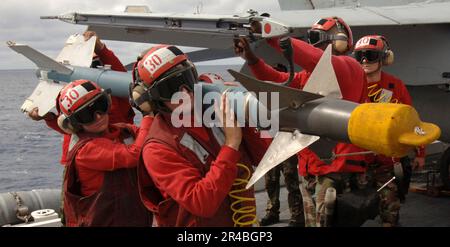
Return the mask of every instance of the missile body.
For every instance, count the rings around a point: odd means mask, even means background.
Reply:
[[[56,81],[61,81],[69,83],[75,80],[82,79],[90,80],[96,83],[103,88],[110,88],[112,92],[112,95],[119,97],[124,97],[124,98],[129,96],[128,89],[129,91],[129,85],[132,81],[132,77],[131,73],[127,72],[114,71],[109,69],[96,69],[92,68],[78,67],[72,67],[72,73],[68,74],[59,73],[56,71],[50,71],[46,73],[47,78]]]
[[[417,112],[410,106],[399,104],[359,104],[344,100],[325,97],[307,92],[258,81],[252,81],[267,92],[280,92],[278,109],[272,109],[269,104],[263,104],[259,102],[257,96],[249,91],[254,88],[247,80],[254,80],[249,78],[238,78],[246,87],[238,83],[214,84],[199,82],[201,86],[201,97],[210,92],[215,92],[219,94],[230,93],[234,95],[232,105],[237,115],[245,116],[246,121],[254,123],[256,128],[267,129],[271,126],[261,126],[261,109],[269,110],[264,118],[277,117],[271,121],[279,126],[279,130],[291,132],[297,130],[303,134],[326,137],[339,142],[350,142],[364,148],[392,157],[401,157],[405,155],[415,146],[427,144],[438,138],[440,131],[438,127],[432,124],[420,122]],[[131,73],[108,70],[78,67],[73,66],[70,75],[51,71],[47,73],[48,79],[68,82],[80,79],[87,79],[95,82],[104,88],[111,88],[113,96],[128,97],[129,85],[132,79]],[[233,72],[234,77],[238,75]]]

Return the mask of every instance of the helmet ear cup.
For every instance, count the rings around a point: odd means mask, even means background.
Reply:
[[[145,86],[140,85],[136,85],[133,89],[132,94],[133,101],[134,101],[141,111],[146,112],[151,112],[155,109],[152,102],[149,100],[142,100],[141,97],[146,97],[143,95],[147,94],[147,92],[144,87]]]
[[[394,52],[390,50],[387,50],[385,54],[385,57],[383,59],[383,65],[387,65],[386,66],[390,65],[394,63]]]
[[[78,130],[71,124],[69,119],[63,114],[61,114],[57,119],[57,123],[60,128],[65,132],[68,134],[75,134]]]
[[[342,53],[346,53],[348,50],[349,45],[348,44],[348,37],[345,33],[341,32],[340,32],[336,34],[336,36],[345,37],[342,39],[337,39],[333,41],[333,49],[337,52]]]

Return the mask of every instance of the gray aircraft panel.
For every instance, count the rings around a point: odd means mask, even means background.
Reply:
[[[330,8],[343,7],[351,7],[374,6],[393,6],[404,5],[414,3],[425,2],[425,0],[278,0],[279,4],[281,10],[293,10],[316,9]],[[430,0],[426,2],[449,2],[449,0]]]
[[[233,38],[230,36],[224,36],[212,33],[193,33],[159,30],[122,28],[101,26],[89,26],[89,30],[95,31],[102,39],[109,40],[125,41],[147,43],[154,43],[170,44],[182,46],[201,47],[219,49],[223,49],[232,48],[233,44],[232,42]]]
[[[167,13],[157,13],[153,14],[143,13],[136,14],[128,13],[109,14],[99,13],[73,13],[59,16],[60,20],[83,25],[90,25],[91,29],[99,33],[103,39],[126,41],[158,43],[169,43],[178,45],[211,48],[226,48],[230,46],[232,40],[235,35],[248,35],[248,30],[244,27],[251,21],[247,13],[241,16],[231,15],[187,15]],[[292,28],[295,33],[301,29],[309,28],[315,21],[325,16],[341,16],[351,27],[364,26],[374,26],[407,25],[443,23],[450,23],[450,2],[425,4],[424,3],[399,6],[348,8],[339,8],[312,10],[290,11],[273,12],[271,17]]]
[[[332,16],[338,16],[342,18],[351,26],[373,26],[396,25],[421,24],[442,23],[450,23],[450,3],[432,3],[431,4],[421,3],[398,6],[374,7],[350,7],[307,10],[285,11],[271,13],[271,17],[275,18],[292,27],[303,28],[308,28],[317,20],[323,17]]]

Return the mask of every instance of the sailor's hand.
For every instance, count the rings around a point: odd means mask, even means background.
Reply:
[[[104,47],[106,45],[102,42],[94,31],[85,31],[83,34],[85,41],[89,40],[91,37],[96,36],[96,37],[95,50],[94,48],[95,53],[99,53]]]
[[[423,157],[415,157],[415,158],[412,163],[412,166],[413,170],[419,170],[417,171],[423,170],[423,169],[425,165],[425,158]]]
[[[253,33],[261,34],[262,32],[262,27],[261,22],[257,21],[252,21],[250,24],[250,31]]]
[[[219,109],[217,109],[217,104],[215,104],[216,108],[216,116],[218,116],[222,124],[225,137],[225,145],[226,145],[238,151],[240,144],[242,140],[242,131],[240,127],[238,127],[234,111],[230,107],[229,101],[227,95],[223,94],[221,98]]]
[[[36,107],[28,113],[28,115],[31,119],[35,121],[39,121],[44,119],[47,120],[51,120],[56,118],[55,114],[49,112],[43,116],[40,116],[38,111],[38,107]]]
[[[142,116],[154,116],[154,114],[153,112],[155,108],[152,101],[148,101],[141,103],[142,104],[138,106],[134,100],[130,102],[132,107],[134,108],[142,114]]]
[[[142,97],[146,97],[144,96],[148,94],[147,93],[143,85],[136,85],[132,83],[130,83],[129,91],[130,93],[129,101],[132,107],[141,112],[143,116],[149,115],[151,116],[153,115],[153,111],[156,109],[153,102],[148,98],[145,101],[139,100]]]
[[[246,37],[239,37],[241,38],[235,40],[234,48],[236,55],[240,56],[241,57],[248,62],[249,65],[252,65],[257,63],[259,59],[254,53],[250,47],[248,40]]]

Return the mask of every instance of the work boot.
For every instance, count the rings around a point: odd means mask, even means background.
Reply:
[[[305,227],[305,218],[303,214],[302,212],[302,214],[297,216],[298,217],[292,217],[290,221],[289,222],[288,226],[293,227]]]
[[[305,224],[304,219],[291,219],[288,225],[290,227],[305,227]]]
[[[261,219],[260,224],[261,226],[265,226],[274,224],[279,222],[279,215],[270,214],[266,214],[266,216]]]

